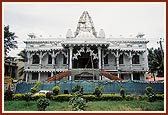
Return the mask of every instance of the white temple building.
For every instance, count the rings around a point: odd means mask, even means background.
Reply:
[[[127,80],[146,80],[145,74],[148,69],[147,46],[148,41],[141,35],[135,37],[127,38],[107,38],[103,29],[102,29],[97,33],[93,24],[92,20],[87,11],[84,11],[78,22],[77,28],[74,34],[70,29],[67,31],[66,38],[63,39],[59,38],[43,38],[39,37],[39,38],[32,34],[30,34],[28,39],[24,42],[26,45],[25,51],[27,52],[27,56],[28,60],[25,64],[26,81],[30,82],[31,81],[44,81],[53,75],[58,74],[62,72],[69,71],[71,74],[61,79],[62,81],[67,80],[103,80],[108,79],[99,73],[103,70],[106,71],[122,79]]]

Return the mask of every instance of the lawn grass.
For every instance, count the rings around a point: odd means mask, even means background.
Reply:
[[[164,101],[146,102],[148,101],[142,100],[133,100],[131,101],[94,101],[88,102],[86,107],[86,111],[163,111],[164,109]],[[37,111],[36,102],[37,101],[30,101],[29,105],[27,105],[27,102],[23,101],[18,101],[12,100],[14,101],[5,101],[4,104],[4,110],[7,111]],[[46,108],[46,111],[71,111],[71,106],[67,103],[69,102],[64,102],[50,101],[50,105]]]

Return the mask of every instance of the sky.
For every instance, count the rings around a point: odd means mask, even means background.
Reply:
[[[166,17],[165,4],[167,4],[163,2],[151,3],[144,2],[146,3],[128,3],[122,2],[118,3],[114,2],[106,3],[73,3],[60,3],[54,2],[56,3],[3,3],[3,17],[2,17],[4,25],[10,25],[10,31],[14,32],[18,37],[16,39],[18,43],[18,49],[12,51],[7,55],[12,56],[17,56],[18,53],[26,47],[23,41],[26,41],[29,33],[35,33],[36,36],[39,37],[42,35],[42,37],[52,37],[56,39],[61,36],[65,38],[67,30],[70,29],[75,32],[78,22],[80,17],[84,11],[88,11],[88,12],[92,19],[96,30],[98,33],[102,29],[104,29],[107,38],[112,37],[119,37],[121,35],[126,38],[130,36],[135,36],[139,33],[143,33],[146,35],[143,37],[150,41],[147,45],[148,48],[154,47],[155,48],[159,47],[158,41],[162,38],[164,39],[164,43],[165,45],[166,23]]]

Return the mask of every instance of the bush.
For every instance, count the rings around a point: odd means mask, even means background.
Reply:
[[[32,94],[33,93],[29,92],[25,94],[24,95],[24,99],[27,103],[28,106],[31,99]]]
[[[76,91],[78,92],[75,92],[71,98],[70,97],[69,104],[72,105],[72,110],[75,111],[81,111],[85,110],[86,104],[85,98],[84,100],[82,97],[82,93],[81,95],[80,91]]]
[[[134,100],[134,96],[128,95],[126,95],[125,98],[126,101]]]
[[[51,99],[54,100],[62,102],[65,101],[69,101],[69,99],[73,96],[69,94],[61,94],[59,95],[53,96],[52,94]]]
[[[53,93],[56,95],[58,95],[60,90],[60,87],[58,86],[54,86],[52,89]]]
[[[51,99],[52,95],[53,95],[55,94],[51,92],[47,92],[46,94],[46,98],[49,99]]]
[[[82,87],[78,84],[76,84],[72,89],[72,93],[74,93],[78,91],[82,94],[83,94],[83,87]]]
[[[95,101],[99,99],[94,95],[84,95],[82,97],[87,101],[85,102],[91,101]]]
[[[32,100],[36,100],[40,98],[46,98],[46,94],[35,94],[37,95],[32,95],[31,98]]]
[[[13,94],[12,90],[11,92],[11,87],[12,86],[8,85],[8,89],[5,91],[4,95],[4,99],[7,100],[12,100]]]
[[[98,86],[96,87],[95,88],[93,92],[93,95],[96,95],[98,97],[102,95],[102,93],[103,87],[101,86],[102,87]]]
[[[108,101],[118,101],[123,100],[122,96],[115,94],[103,94],[99,99],[99,100]]]
[[[38,111],[45,111],[46,107],[49,106],[49,100],[46,98],[39,98],[37,101],[37,105]]]
[[[148,98],[148,101],[151,102],[155,101],[155,94],[151,86],[147,86],[145,92]]]
[[[164,94],[156,94],[155,97],[156,100],[164,100]]]
[[[26,95],[22,94],[13,94],[13,100],[24,100],[24,96]]]
[[[39,86],[41,83],[42,82],[36,82],[36,83],[30,90],[31,93],[33,93],[37,92],[37,90]]]
[[[120,94],[124,99],[125,97],[125,89],[124,88],[120,88]]]

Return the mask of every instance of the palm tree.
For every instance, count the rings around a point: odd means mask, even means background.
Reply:
[[[148,58],[149,68],[149,72],[153,74],[157,72],[159,74],[157,75],[164,76],[164,66],[162,62],[163,61],[162,58],[161,52],[160,48],[156,49],[151,48],[149,49],[148,50]]]
[[[19,61],[23,62],[27,62],[27,55],[25,50],[23,50],[17,55],[20,56]],[[19,68],[18,72],[19,70],[19,76],[20,76],[24,75],[24,79],[25,79],[24,69],[24,65],[23,67]]]

